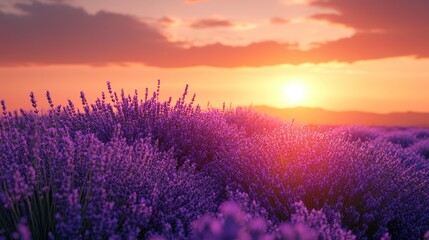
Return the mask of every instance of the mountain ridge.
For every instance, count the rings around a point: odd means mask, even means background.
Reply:
[[[250,106],[250,108],[258,112],[265,113],[282,119],[288,121],[295,120],[297,123],[313,125],[351,125],[374,126],[394,126],[417,127],[429,127],[429,113],[425,112],[417,112],[411,111],[403,112],[377,113],[361,111],[334,111],[321,108],[300,107],[288,108],[277,108],[264,105]]]

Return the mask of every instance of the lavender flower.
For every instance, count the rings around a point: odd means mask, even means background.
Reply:
[[[75,106],[70,100],[67,106],[55,106],[50,94],[46,95],[50,108],[47,116],[39,113],[34,95],[30,94],[33,112],[8,112],[5,103],[1,102],[3,113],[0,120],[0,238],[45,239],[193,239],[355,239],[420,239],[428,237],[429,223],[429,163],[427,159],[427,129],[370,128],[354,127],[326,128],[295,125],[245,108],[203,109],[195,105],[195,95],[187,102],[188,86],[177,101],[159,101],[160,83],[151,95],[147,89],[143,100],[136,91],[130,96],[122,90],[118,95],[108,82],[107,91],[111,99],[103,93],[94,103],[89,103],[81,92],[82,107]]]

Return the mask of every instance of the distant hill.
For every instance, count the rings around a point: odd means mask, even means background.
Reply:
[[[253,110],[275,116],[290,122],[293,118],[298,123],[305,124],[328,125],[353,125],[376,126],[408,126],[429,127],[429,113],[407,112],[403,112],[383,114],[365,112],[355,111],[330,111],[318,108],[309,108],[305,107],[287,108],[282,109],[265,106],[252,106]]]

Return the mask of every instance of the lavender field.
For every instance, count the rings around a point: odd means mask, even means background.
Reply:
[[[48,92],[46,97],[52,109],[42,113],[37,104],[35,96],[31,94],[32,111],[9,112],[2,100],[3,111],[0,122],[0,239],[429,239],[429,129],[420,128],[354,127],[319,127],[298,125],[255,112],[246,108],[204,110],[194,104],[194,98],[187,98],[187,88],[181,98],[164,102],[159,100],[159,88],[153,92],[127,94],[122,91],[116,94],[108,83],[107,91],[92,104],[81,93],[82,104],[77,107],[70,101],[67,107],[55,105]]]

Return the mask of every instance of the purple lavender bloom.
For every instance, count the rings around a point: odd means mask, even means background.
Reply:
[[[421,239],[428,236],[429,224],[429,166],[426,158],[427,142],[425,129],[371,128],[353,127],[327,128],[302,126],[285,122],[244,108],[202,110],[200,106],[195,106],[195,96],[188,100],[188,86],[178,101],[159,101],[160,85],[151,95],[147,89],[143,100],[136,90],[132,96],[124,92],[116,93],[108,82],[107,97],[104,93],[93,103],[89,103],[81,92],[82,107],[75,106],[70,100],[67,106],[55,106],[49,91],[47,97],[50,109],[47,115],[39,114],[34,94],[30,95],[33,112],[9,113],[1,100],[3,114],[0,119],[0,238],[67,239],[283,239],[293,238],[308,239]]]

